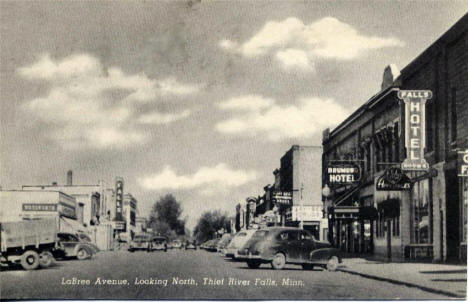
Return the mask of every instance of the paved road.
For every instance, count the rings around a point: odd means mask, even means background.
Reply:
[[[273,271],[269,265],[264,265],[257,269],[248,269],[245,263],[225,260],[221,255],[200,250],[171,250],[166,253],[162,252],[139,252],[131,253],[124,251],[99,253],[94,259],[83,261],[72,260],[56,262],[54,266],[47,269],[32,271],[17,269],[0,272],[1,299],[21,298],[26,299],[43,299],[47,298],[64,299],[74,298],[80,299],[223,299],[380,299],[446,299],[448,298],[416,289],[368,279],[340,272],[328,272],[317,268],[313,271],[305,271],[299,266],[289,266],[283,271]],[[106,284],[108,279],[115,283],[122,282],[126,284]]]

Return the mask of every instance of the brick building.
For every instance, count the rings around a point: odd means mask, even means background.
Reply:
[[[434,261],[466,260],[466,251],[468,179],[457,176],[457,152],[468,148],[468,127],[465,122],[468,117],[468,20],[466,15],[399,73],[394,66],[386,67],[381,90],[332,131],[326,130],[323,136],[323,158],[324,166],[333,161],[346,160],[357,163],[361,168],[362,176],[359,182],[353,184],[332,186],[327,206],[331,206],[332,241],[343,249],[352,252],[370,252],[377,256],[396,259],[423,259]],[[411,189],[404,191],[378,191],[375,182],[391,167],[399,167],[406,157],[405,140],[405,108],[397,96],[399,90],[430,90],[434,96],[426,102],[425,145],[424,156],[429,165],[428,172],[404,172],[411,182]],[[343,212],[349,211],[348,215],[337,215],[336,210]],[[362,209],[375,209],[374,213]]]

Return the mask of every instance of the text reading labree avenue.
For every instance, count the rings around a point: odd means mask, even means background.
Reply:
[[[129,283],[127,279],[107,279],[98,277],[94,282],[90,282],[92,281],[88,279],[79,279],[75,277],[73,277],[68,279],[66,278],[62,278],[61,283],[61,285],[129,285]]]

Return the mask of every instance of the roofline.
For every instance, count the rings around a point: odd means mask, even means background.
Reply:
[[[420,66],[419,65],[424,63],[423,61],[428,54],[432,52],[437,52],[439,47],[444,44],[448,44],[468,29],[468,13],[464,14],[457,22],[446,31],[435,41],[408,64],[402,69],[400,75],[397,79],[410,77]]]
[[[390,93],[394,91],[398,91],[399,89],[395,84],[396,81],[394,81],[394,84],[380,91],[369,99],[369,100],[362,105],[356,110],[347,118],[332,130],[329,135],[331,137],[335,135],[339,132],[350,123],[356,119],[369,109],[373,107],[378,103],[386,96]]]

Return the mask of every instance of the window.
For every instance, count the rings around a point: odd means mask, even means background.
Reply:
[[[312,235],[307,232],[303,231],[301,231],[300,234],[300,239],[303,240],[311,240],[313,239]]]
[[[456,141],[457,137],[457,108],[456,104],[457,100],[457,93],[456,88],[452,88],[451,95],[451,109],[450,107],[451,113],[451,141],[454,142]]]
[[[432,243],[432,224],[430,220],[431,204],[430,200],[429,187],[429,180],[425,179],[414,184],[412,192],[412,209],[411,213],[412,217],[411,228],[411,242],[417,244],[427,244]]]

